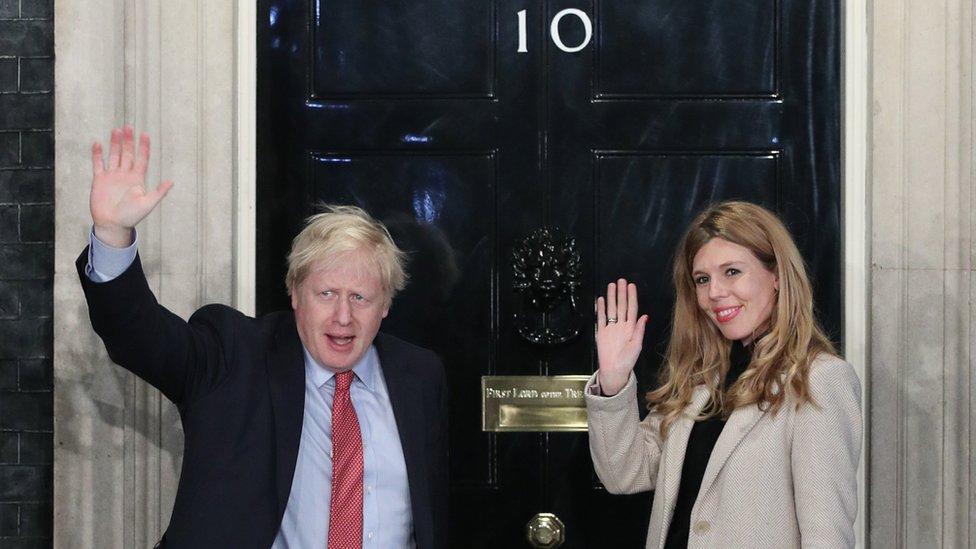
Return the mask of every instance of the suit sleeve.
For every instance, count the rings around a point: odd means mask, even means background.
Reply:
[[[805,403],[796,411],[791,458],[796,513],[800,531],[802,548],[829,548],[854,547],[855,539],[853,524],[857,513],[857,469],[861,448],[862,426],[859,382],[851,364],[838,360],[813,365],[809,378],[810,392],[816,404]]]
[[[596,473],[608,491],[615,494],[629,494],[648,491],[655,488],[662,451],[662,440],[659,433],[660,416],[652,412],[641,422],[638,413],[635,375],[631,373],[628,382],[618,394],[610,397],[596,396],[587,389],[585,396],[587,410],[590,451]],[[596,373],[588,384],[588,388],[596,382]]]
[[[178,406],[182,405],[188,394],[188,388],[216,375],[223,363],[221,349],[212,318],[203,308],[194,317],[189,324],[158,303],[148,285],[138,256],[121,275],[107,282],[95,282],[85,273],[89,256],[87,248],[75,262],[88,305],[92,326],[105,345],[111,359],[158,389]]]

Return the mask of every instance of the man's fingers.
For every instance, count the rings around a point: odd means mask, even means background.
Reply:
[[[148,133],[143,133],[140,135],[138,152],[134,161],[134,168],[138,173],[145,175],[148,166],[150,155],[150,139]]]
[[[122,130],[119,127],[112,130],[111,135],[109,157],[107,168],[109,170],[117,169],[119,166],[121,154],[123,134]]]
[[[120,165],[120,169],[127,171],[132,169],[134,160],[134,132],[132,126],[126,125],[123,129],[123,135],[121,152]]]
[[[167,180],[160,183],[160,184],[153,192],[156,199],[157,204],[169,191],[173,186],[173,182],[168,180]]]
[[[93,143],[91,151],[92,155],[92,167],[93,175],[97,176],[104,171],[104,166],[103,151],[101,143],[97,141]]]

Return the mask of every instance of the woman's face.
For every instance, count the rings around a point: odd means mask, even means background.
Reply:
[[[775,274],[766,268],[750,250],[737,244],[716,237],[707,242],[694,256],[692,277],[696,290],[698,306],[716,325],[725,338],[732,340],[742,340],[743,344],[751,343],[760,328],[769,318],[772,312],[778,288],[778,280]]]

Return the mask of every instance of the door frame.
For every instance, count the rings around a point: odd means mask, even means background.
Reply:
[[[867,166],[869,150],[868,88],[870,76],[867,4],[856,0],[842,0],[842,68],[841,89],[842,115],[842,234],[844,326],[844,357],[853,364],[862,382],[862,416],[864,423],[861,458],[858,475],[858,515],[855,527],[857,547],[866,547],[868,487],[867,483],[870,386],[868,365],[870,344],[870,314],[869,245],[870,199]],[[236,28],[235,183],[233,296],[235,308],[249,315],[255,314],[256,290],[256,92],[257,3],[238,0],[236,4]]]

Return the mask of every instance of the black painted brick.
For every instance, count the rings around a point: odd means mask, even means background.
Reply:
[[[16,537],[12,538],[0,538],[0,549],[53,549],[52,539],[46,539],[30,537]]]
[[[25,280],[13,282],[19,295],[20,309],[20,318],[50,318],[53,313],[53,280]]]
[[[53,369],[51,359],[22,359],[19,365],[19,373],[18,386],[21,391],[48,391],[53,389]]]
[[[20,14],[20,0],[0,0],[0,18],[17,18]]]
[[[19,434],[10,432],[0,432],[0,464],[15,464],[19,463]]]
[[[37,496],[51,494],[51,468],[41,466],[7,465],[0,467],[0,501],[9,501],[41,499]]]
[[[19,85],[20,92],[48,92],[53,91],[54,66],[53,59],[49,58],[25,58],[20,60]]]
[[[32,392],[28,393],[12,392],[0,392],[0,429],[8,430],[51,431],[53,426],[53,401],[51,392]]]
[[[54,211],[53,204],[38,204],[36,205],[24,205],[20,207],[20,240],[23,242],[52,242],[54,239]]]
[[[16,169],[12,170],[0,170],[0,203],[16,203],[49,202],[53,201],[53,170],[33,170]]]
[[[19,369],[18,361],[14,360],[0,360],[0,390],[16,390],[18,385]]]
[[[5,167],[15,167],[20,165],[20,141],[21,139],[20,132],[12,131],[0,132],[0,168]]]
[[[4,320],[0,321],[0,333],[6,334],[0,340],[0,359],[50,358],[52,343],[52,318],[34,319]],[[0,416],[0,421],[4,420]]]
[[[53,0],[21,0],[21,17],[26,18],[42,18],[49,19],[53,17]]]
[[[0,319],[16,319],[20,317],[22,306],[21,296],[22,288],[18,282],[0,280]]]
[[[53,243],[22,243],[20,244],[0,244],[0,279],[48,279],[52,277],[53,269]]]
[[[51,505],[40,503],[22,503],[20,506],[20,536],[27,537],[43,536],[51,532],[53,515]]]
[[[53,464],[53,440],[51,435],[47,433],[20,433],[19,450],[19,463],[23,464],[34,465]]]
[[[49,131],[42,131],[40,132],[23,132],[21,136],[21,162],[24,166],[39,167],[52,167],[54,158],[54,145],[53,132]]]
[[[12,55],[21,56],[53,56],[53,22],[40,20],[0,20],[0,55],[8,56]]]
[[[53,102],[51,94],[0,94],[0,129],[47,129],[53,127]]]
[[[0,92],[8,92],[17,91],[18,87],[18,59],[11,57],[9,58],[0,58]]]
[[[0,536],[10,537],[19,535],[20,532],[19,521],[20,506],[12,503],[0,503]]]
[[[0,204],[0,243],[7,243],[18,242],[20,239],[19,229],[20,207],[15,204]],[[3,303],[3,298],[0,294],[0,316],[2,316]]]

